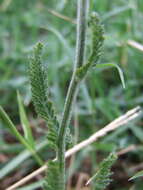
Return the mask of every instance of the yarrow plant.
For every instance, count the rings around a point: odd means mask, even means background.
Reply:
[[[88,0],[78,0],[77,13],[77,30],[76,47],[73,73],[71,79],[66,98],[61,120],[58,120],[53,103],[50,99],[50,91],[48,83],[48,69],[44,65],[42,61],[42,53],[43,47],[42,43],[38,43],[34,49],[33,55],[30,60],[29,75],[31,86],[32,98],[36,112],[37,112],[38,116],[45,120],[48,129],[47,134],[48,147],[53,150],[57,159],[48,161],[46,175],[43,186],[44,190],[66,190],[65,169],[65,154],[67,145],[71,142],[71,136],[69,126],[71,118],[72,113],[72,109],[80,83],[85,79],[90,69],[96,66],[101,65],[101,67],[106,66],[115,66],[114,64],[97,64],[101,55],[104,38],[104,28],[97,13],[94,12],[90,13],[88,12],[89,2]],[[18,94],[18,101],[20,116],[21,121],[24,133],[24,137],[20,134],[4,110],[0,106],[0,116],[2,120],[5,124],[17,138],[31,153],[40,166],[44,163],[37,151],[30,127],[19,92]],[[104,190],[110,182],[109,178],[111,175],[110,169],[113,164],[117,158],[115,154],[111,154],[100,164],[99,169],[95,175],[90,179],[88,183],[93,182],[93,189],[100,190]],[[87,32],[91,33],[90,34],[90,43],[88,49],[91,50],[87,52],[86,49]],[[124,86],[124,81],[122,76],[121,71],[118,66],[116,66],[118,70],[120,74],[121,80]]]
[[[46,176],[44,186],[44,190],[65,190],[65,154],[67,141],[69,133],[67,134],[72,111],[72,107],[76,94],[77,89],[78,91],[78,86],[82,80],[86,77],[88,71],[98,63],[101,54],[104,37],[104,32],[103,25],[101,24],[99,16],[94,12],[88,16],[88,0],[78,0],[77,27],[77,37],[76,52],[74,68],[73,74],[71,80],[67,94],[64,108],[61,121],[58,121],[54,109],[53,105],[49,98],[48,77],[48,71],[46,71],[42,63],[41,56],[43,45],[40,43],[38,43],[34,50],[34,55],[31,60],[30,69],[29,73],[30,73],[31,88],[32,92],[32,97],[37,114],[46,121],[48,128],[48,135],[47,133],[48,144],[55,152],[57,159],[56,161],[48,161],[48,171],[46,172]],[[85,53],[86,45],[85,45],[87,29],[87,22],[91,35],[90,54],[85,61]],[[106,175],[103,177],[108,177],[109,170],[112,162],[107,163],[102,165],[105,165]],[[102,178],[100,182],[100,175],[102,175],[104,167],[98,174],[98,179],[97,183],[103,182]],[[105,183],[109,183],[109,180],[104,180]],[[111,160],[111,156],[110,158],[107,160]],[[104,183],[103,190],[105,186]]]

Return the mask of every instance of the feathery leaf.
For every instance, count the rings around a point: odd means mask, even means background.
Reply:
[[[103,26],[100,21],[99,17],[97,13],[93,12],[91,15],[89,23],[89,26],[91,30],[92,36],[91,49],[91,53],[86,64],[85,64],[81,67],[77,69],[76,74],[78,80],[79,80],[83,79],[90,67],[95,66],[97,63],[101,55],[101,52],[104,39],[104,30]]]
[[[45,120],[48,126],[48,140],[49,146],[50,146],[55,149],[57,148],[57,142],[56,144],[57,139],[58,131],[59,124],[54,110],[53,105],[49,98],[48,84],[47,79],[47,74],[41,60],[41,56],[43,45],[40,43],[38,43],[34,50],[34,55],[31,61],[29,72],[31,85],[32,97],[35,108],[38,115]]]
[[[91,182],[93,182],[94,187],[93,188],[93,189],[98,190],[103,190],[109,185],[112,180],[111,181],[110,177],[112,174],[111,170],[110,172],[112,166],[116,160],[117,158],[116,154],[111,153],[107,158],[102,161],[97,172],[96,173],[92,178],[90,178],[86,185],[87,185]]]
[[[48,169],[44,183],[44,190],[60,190],[61,188],[60,179],[59,166],[58,162],[50,161],[48,163]]]

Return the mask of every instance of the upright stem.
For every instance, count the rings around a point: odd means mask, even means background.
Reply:
[[[85,44],[87,23],[88,4],[88,1],[90,0],[78,0],[77,15],[77,31],[76,44],[76,48],[75,65],[75,69],[81,66],[82,66],[84,60],[85,48]]]
[[[69,124],[71,115],[72,105],[75,96],[78,83],[76,80],[76,75],[75,73],[77,68],[81,67],[83,65],[85,53],[85,44],[86,32],[88,5],[88,0],[78,0],[77,17],[77,30],[76,49],[76,53],[75,60],[74,69],[72,77],[68,90],[64,107],[62,119],[59,132],[58,146],[59,144],[58,151],[58,159],[60,166],[60,171],[62,186],[62,190],[65,190],[65,144],[66,128]]]

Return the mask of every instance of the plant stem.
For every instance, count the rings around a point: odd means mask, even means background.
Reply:
[[[76,48],[75,65],[75,69],[81,66],[82,66],[84,60],[85,48],[85,44],[87,23],[88,4],[88,0],[78,0],[77,17],[77,33],[76,44]]]
[[[74,69],[72,77],[68,90],[65,103],[64,108],[62,119],[60,126],[58,143],[59,147],[58,148],[58,160],[60,165],[59,167],[61,178],[62,185],[62,189],[60,190],[64,190],[65,188],[65,145],[66,129],[69,124],[71,115],[72,105],[74,101],[75,96],[78,84],[77,80],[76,79],[76,69],[82,66],[84,62],[85,48],[86,31],[88,6],[88,0],[78,0],[78,4],[77,13],[78,14],[77,18],[77,32],[76,49],[76,53],[75,60]]]

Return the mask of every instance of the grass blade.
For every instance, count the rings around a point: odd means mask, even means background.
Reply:
[[[143,170],[138,172],[134,175],[134,176],[129,179],[129,181],[135,179],[139,177],[143,177]]]
[[[16,170],[16,168],[20,167],[20,166],[24,161],[28,160],[31,155],[30,151],[29,151],[26,149],[22,151],[16,156],[5,165],[1,168],[0,177],[0,179],[4,178],[6,176],[12,172],[12,171]],[[36,152],[38,152],[46,146],[47,146],[47,141],[45,140],[41,141],[43,142],[37,143],[35,150],[36,148]]]
[[[24,133],[25,138],[34,149],[35,143],[34,145],[34,140],[30,126],[30,124],[26,115],[26,114],[22,100],[21,96],[20,95],[18,91],[17,93],[17,97],[19,109],[20,118],[22,126]]]
[[[122,69],[116,64],[114,63],[102,63],[104,64],[99,64],[95,67],[101,68],[108,67],[113,67],[117,69],[119,74],[120,78],[123,88],[125,88],[125,81]]]
[[[118,7],[115,9],[107,13],[106,12],[104,16],[103,14],[103,21],[105,21],[105,20],[116,16],[123,12],[127,11],[131,9],[133,9],[132,5],[128,5],[126,6]]]
[[[41,181],[35,182],[33,183],[25,186],[21,188],[16,189],[18,190],[34,190],[42,187],[44,182],[44,180],[39,180]]]
[[[1,120],[4,124],[11,132],[26,148],[30,151],[37,162],[41,165],[43,164],[43,162],[39,156],[37,154],[33,148],[27,141],[28,140],[25,140],[21,134],[20,134],[16,128],[16,127],[13,123],[9,117],[0,105],[0,118]]]
[[[0,118],[1,120],[4,124],[11,132],[21,143],[22,141],[22,144],[24,144],[24,140],[25,141],[23,137],[21,135],[16,128],[16,127],[11,120],[2,107],[0,105]]]

